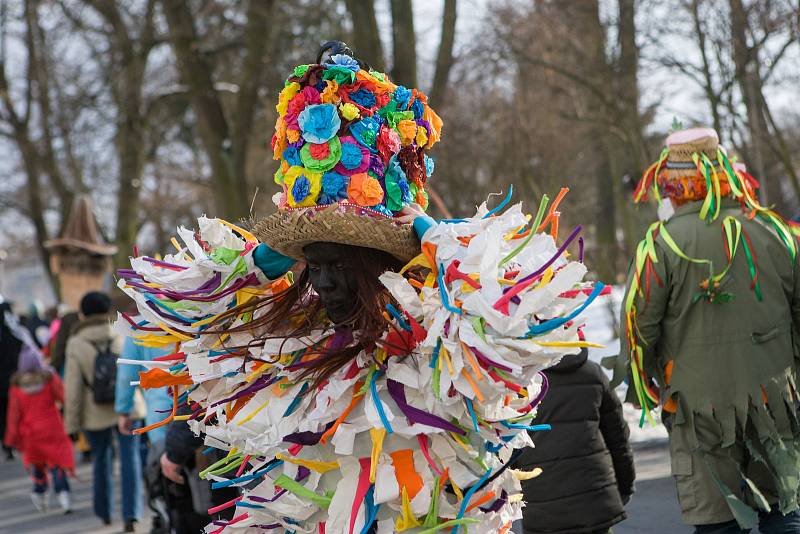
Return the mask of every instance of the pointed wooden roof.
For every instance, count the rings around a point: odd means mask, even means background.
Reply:
[[[55,249],[61,247],[79,249],[96,255],[111,256],[117,252],[117,246],[105,243],[99,232],[96,221],[93,214],[91,198],[87,195],[82,194],[76,196],[73,202],[69,216],[62,235],[58,238],[45,242],[45,246],[50,249]]]

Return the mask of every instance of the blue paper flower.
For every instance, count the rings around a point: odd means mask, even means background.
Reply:
[[[341,121],[336,107],[332,104],[320,104],[306,107],[298,116],[298,122],[304,139],[309,142],[319,144],[324,143],[336,135],[341,125]]]
[[[311,186],[310,182],[306,176],[300,175],[294,182],[292,189],[292,195],[296,203],[301,203],[310,193]]]
[[[382,204],[376,204],[378,205],[370,206],[370,210],[371,209],[389,217],[393,217],[393,213]]]
[[[352,143],[343,143],[342,145],[340,162],[342,166],[349,170],[353,170],[361,166],[364,158],[364,156],[359,145]]]
[[[350,125],[350,133],[360,144],[372,152],[376,152],[376,142],[380,127],[380,122],[372,117],[366,117],[363,119]]]
[[[430,157],[426,154],[424,155],[424,159],[425,171],[426,177],[430,177],[433,174],[435,166],[435,161]]]
[[[288,162],[292,166],[303,166],[302,162],[300,158],[299,151],[296,147],[289,146],[282,152],[282,158]]]
[[[334,172],[328,172],[323,174],[321,182],[322,186],[318,201],[318,204],[333,204],[345,199],[347,199],[347,188],[350,178]]]
[[[356,91],[352,92],[349,96],[352,101],[357,104],[365,108],[370,108],[376,105],[376,98],[374,93],[365,88],[361,87]]]
[[[348,55],[344,54],[335,54],[330,57],[327,63],[346,68],[354,72],[358,72],[360,69],[360,67],[357,60]]]
[[[415,120],[418,120],[422,118],[424,113],[424,106],[420,100],[416,99],[410,108],[414,115]]]
[[[407,110],[408,108],[409,102],[412,97],[412,91],[402,86],[398,86],[395,90],[393,94],[393,99],[397,104],[397,110]]]

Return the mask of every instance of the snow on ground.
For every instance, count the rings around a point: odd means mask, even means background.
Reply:
[[[618,354],[620,346],[617,330],[624,290],[623,286],[613,286],[611,295],[599,298],[586,309],[581,316],[585,324],[584,331],[587,341],[604,345],[602,349],[589,349],[589,355],[590,359],[599,363],[604,357]],[[631,442],[639,443],[657,440],[664,440],[668,437],[666,430],[660,423],[653,427],[647,423],[640,429],[639,424],[641,411],[629,404],[623,404],[624,415],[629,424],[631,433]],[[617,388],[617,392],[622,400],[625,396],[627,385],[623,384]],[[611,372],[606,370],[607,374],[611,377]],[[656,415],[656,420],[661,419]]]

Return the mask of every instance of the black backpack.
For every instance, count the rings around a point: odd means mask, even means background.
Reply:
[[[112,340],[108,340],[103,347],[93,344],[97,352],[97,354],[94,365],[93,380],[91,387],[93,395],[93,399],[96,404],[109,404],[114,403],[115,397],[117,366],[117,360],[119,356],[112,349]]]

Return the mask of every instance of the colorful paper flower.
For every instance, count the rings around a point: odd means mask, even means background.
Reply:
[[[399,134],[402,146],[410,145],[415,140],[417,133],[417,125],[415,121],[411,120],[402,120],[397,123],[396,128]]]
[[[321,205],[337,203],[341,200],[345,200],[348,198],[347,191],[350,179],[349,177],[331,171],[323,174],[321,184],[321,191],[317,203]]]
[[[418,99],[415,99],[410,109],[414,114],[414,119],[417,120],[422,119],[424,112],[425,105]]]
[[[321,99],[320,92],[314,87],[307,86],[301,91],[305,100],[306,104],[310,105],[321,104]]]
[[[384,162],[388,162],[391,157],[401,149],[401,143],[400,138],[396,131],[386,125],[383,125],[380,130],[377,142],[377,150]]]
[[[295,129],[290,129],[288,130],[287,131],[287,139],[289,143],[294,144],[292,143],[297,143],[301,138],[301,133],[299,130]]]
[[[427,132],[426,128],[422,127],[423,126],[418,126],[416,135],[414,143],[418,147],[424,147],[427,143],[428,139]]]
[[[389,210],[396,211],[400,211],[404,206],[412,201],[412,197],[406,175],[401,166],[399,161],[395,155],[390,160],[385,173],[386,201],[386,206]]]
[[[289,103],[300,90],[301,86],[295,82],[291,82],[280,92],[278,104],[276,105],[276,109],[279,115],[283,115],[287,113],[287,108]]]
[[[294,147],[287,147],[282,154],[282,158],[291,166],[302,166],[302,163],[298,149]]]
[[[320,104],[306,107],[300,114],[298,118],[298,123],[302,132],[303,138],[310,143],[323,143],[335,136],[342,124],[335,105],[329,104]]]
[[[341,157],[337,166],[336,171],[347,176],[364,172],[368,170],[370,152],[356,141],[353,137],[349,136],[341,138]]]
[[[424,155],[424,164],[426,177],[430,177],[433,174],[435,166],[435,162],[432,158],[427,155]]]
[[[369,161],[369,167],[368,171],[369,173],[381,178],[384,176],[386,170],[386,166],[380,156],[376,154],[370,154]]]
[[[329,64],[336,65],[336,66],[346,68],[350,70],[354,73],[360,71],[360,66],[357,60],[348,55],[344,54],[336,54],[329,57]]]
[[[351,176],[349,184],[347,189],[348,197],[351,201],[361,206],[370,207],[382,202],[384,196],[384,192],[379,181],[365,173],[360,173]]]
[[[283,175],[283,182],[287,189],[287,202],[290,207],[307,207],[315,205],[321,189],[321,174],[312,172],[302,167],[293,166]]]
[[[341,115],[345,120],[352,121],[360,116],[360,112],[359,108],[355,105],[351,103],[340,104],[339,108]]]
[[[397,104],[397,109],[402,111],[403,110],[407,110],[409,107],[410,101],[413,96],[413,92],[405,87],[399,85],[395,90],[393,94],[393,99]]]
[[[343,67],[335,65],[331,65],[326,68],[323,75],[323,79],[336,81],[340,86],[351,84],[355,81],[355,72],[346,67]]]
[[[277,160],[280,159],[281,155],[287,144],[287,126],[285,121],[280,116],[276,122],[275,133],[271,141],[271,145],[273,150],[273,159]]]
[[[340,159],[342,152],[342,146],[339,138],[335,136],[326,142],[318,144],[310,143],[306,143],[300,150],[300,158],[304,167],[313,172],[321,173],[332,169]]]
[[[376,97],[374,93],[363,87],[362,87],[357,90],[349,94],[349,98],[354,102],[359,105],[365,108],[371,108],[376,105]]]
[[[312,65],[308,64],[304,64],[306,65],[299,65],[294,68],[293,73],[294,76],[299,78],[303,77],[308,70]]]
[[[370,206],[371,209],[389,217],[393,217],[393,214],[387,207],[382,204],[377,204],[373,206]]]
[[[342,100],[338,93],[338,83],[334,80],[324,80],[325,86],[321,93],[321,99],[323,103],[333,104],[337,104]]]
[[[350,125],[350,133],[360,144],[372,152],[376,151],[376,144],[377,138],[380,128],[380,122],[372,117],[366,117],[361,120]]]

